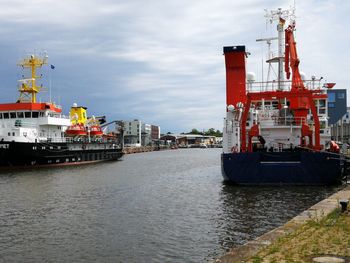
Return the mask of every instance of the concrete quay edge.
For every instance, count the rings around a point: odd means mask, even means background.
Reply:
[[[314,205],[309,208],[293,218],[289,221],[283,225],[272,230],[240,246],[234,247],[228,252],[223,256],[211,262],[214,263],[243,263],[250,258],[259,252],[262,248],[267,246],[271,244],[279,238],[291,233],[295,231],[299,227],[304,224],[310,219],[319,220],[326,216],[339,207],[339,201],[345,199],[350,200],[350,186],[348,185],[336,193]]]

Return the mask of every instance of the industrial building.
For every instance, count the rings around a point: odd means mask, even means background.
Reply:
[[[124,142],[125,146],[130,147],[136,147],[147,146],[152,145],[153,141],[158,140],[160,136],[160,127],[158,126],[144,123],[143,124],[141,120],[135,119],[131,121],[123,121],[124,125]]]
[[[339,120],[346,114],[347,110],[347,90],[345,89],[329,89],[328,91],[327,89],[328,101],[328,106],[327,104],[329,120],[328,121],[329,125],[335,124]]]

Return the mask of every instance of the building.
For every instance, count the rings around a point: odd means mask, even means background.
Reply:
[[[171,134],[161,135],[160,139],[164,144],[171,145],[176,145],[182,148],[198,147],[203,144],[209,147],[219,147],[222,143],[222,137],[218,137],[205,135],[197,134],[177,134],[179,135]]]
[[[177,136],[177,141],[176,139],[177,144],[182,146],[199,145],[200,143],[204,143],[204,137],[203,135],[191,134],[184,134]]]
[[[152,145],[151,130],[151,125],[149,124],[142,124],[141,138],[141,142],[142,146],[147,146]]]
[[[136,119],[132,121],[123,121],[124,125],[124,145],[127,146],[140,147],[141,145],[142,137],[141,139],[142,133],[142,128],[141,121]]]
[[[148,146],[152,145],[155,140],[159,140],[160,136],[160,128],[159,126],[143,123],[139,120],[136,119],[132,121],[123,121],[124,125],[124,142],[125,146],[133,147]]]
[[[332,139],[339,142],[343,142],[350,143],[350,107],[347,108],[347,113],[342,116],[336,123],[331,126],[331,129]]]
[[[176,144],[177,142],[177,140],[178,136],[173,134],[164,134],[166,135],[162,135],[159,140],[161,141],[161,144],[169,145],[172,144]]]
[[[327,104],[329,118],[328,122],[331,127],[331,136],[333,140],[340,142],[350,142],[350,108],[347,108],[347,89],[327,89],[328,101],[328,106]]]
[[[151,139],[154,140],[159,140],[160,138],[160,128],[159,126],[151,125]]]
[[[347,110],[347,94],[346,89],[329,89],[327,90],[328,100],[328,113],[329,119],[328,121],[329,125],[335,124],[339,120],[346,114]]]

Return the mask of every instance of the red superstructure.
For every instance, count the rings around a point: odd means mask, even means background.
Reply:
[[[28,111],[39,110],[37,111],[50,110],[59,113],[63,112],[62,111],[62,109],[51,103],[36,103],[26,102],[28,103],[22,102],[17,102],[19,103],[14,103],[0,104],[0,111],[18,111],[22,110],[24,111]]]
[[[232,67],[225,70],[231,74],[227,78],[229,82],[235,77],[236,86],[227,84],[230,88],[227,93],[227,105],[233,104],[238,101],[244,103],[243,112],[241,122],[241,152],[252,151],[252,138],[260,135],[258,124],[253,125],[248,132],[248,148],[247,145],[247,135],[246,124],[252,101],[256,101],[277,99],[280,101],[285,101],[289,103],[289,107],[294,115],[294,120],[296,124],[302,125],[300,140],[300,146],[316,150],[320,150],[320,126],[319,119],[315,105],[314,99],[327,98],[327,95],[322,93],[321,90],[310,90],[305,87],[299,71],[299,65],[300,61],[297,54],[296,44],[293,33],[295,29],[295,25],[293,22],[285,31],[285,69],[288,80],[292,74],[291,90],[286,91],[280,90],[260,92],[247,92],[244,98],[242,98],[243,89],[240,85],[240,79],[243,79],[242,75],[245,70],[245,64],[240,59],[235,63],[228,63],[226,58],[226,67]],[[314,132],[305,121],[310,109],[311,111],[314,124]],[[232,59],[241,58],[238,56],[231,56]],[[306,138],[308,138],[308,144],[306,145]],[[236,68],[232,66],[234,64]]]

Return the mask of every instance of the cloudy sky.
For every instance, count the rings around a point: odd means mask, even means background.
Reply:
[[[264,9],[288,8],[294,2],[290,0],[249,0],[243,1],[221,0],[64,0],[0,0],[0,52],[1,56],[0,71],[0,103],[16,101],[18,95],[16,90],[17,80],[23,73],[16,65],[19,59],[28,54],[48,51],[49,63],[55,65],[55,70],[46,68],[41,71],[45,76],[42,82],[48,87],[51,78],[52,96],[56,103],[61,102],[66,114],[73,101],[88,107],[89,114],[106,115],[109,120],[138,118],[147,123],[160,125],[163,132],[182,132],[196,128],[200,130],[209,128],[222,129],[222,123],[225,112],[225,71],[222,47],[226,45],[246,45],[251,54],[248,60],[248,71],[254,71],[259,78],[261,74],[261,61],[265,47],[255,41],[256,38],[272,36],[275,28],[265,22]],[[301,62],[300,69],[308,75],[322,76],[330,82],[336,82],[338,88],[347,88],[347,77],[350,71],[349,33],[350,23],[348,16],[350,2],[337,0],[308,0],[296,2],[297,28],[296,35]],[[50,97],[47,92],[40,96],[43,101]]]

